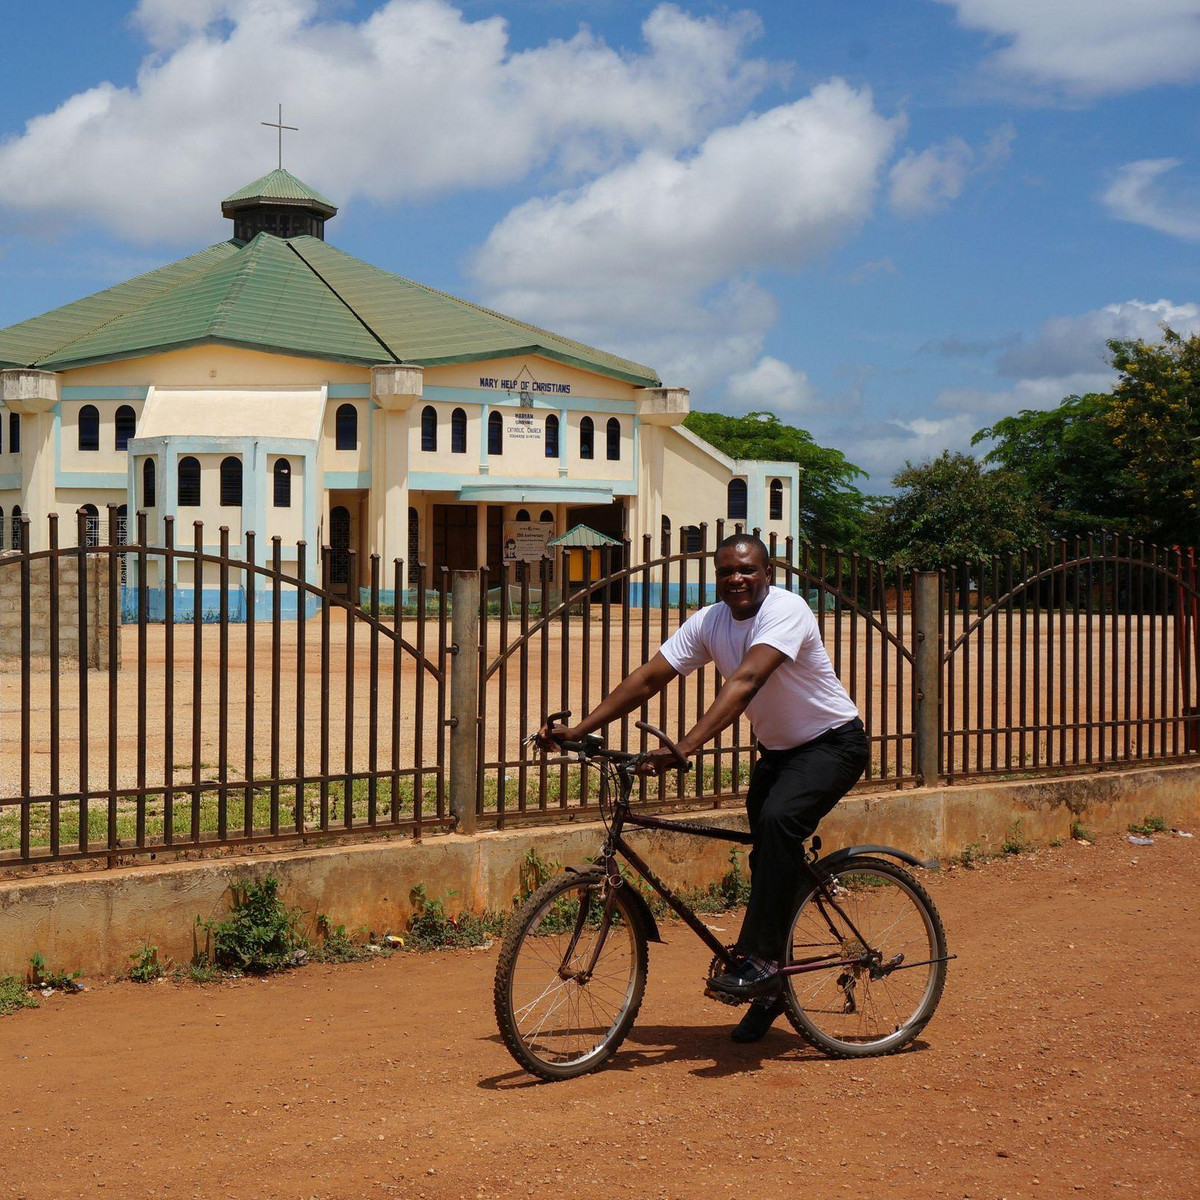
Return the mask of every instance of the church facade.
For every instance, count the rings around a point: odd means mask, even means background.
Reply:
[[[222,209],[235,225],[231,240],[0,332],[0,548],[16,547],[25,516],[31,549],[46,548],[48,513],[61,515],[60,545],[74,544],[80,508],[89,540],[108,541],[105,514],[113,504],[123,522],[117,536],[136,540],[135,512],[145,511],[150,543],[162,545],[165,516],[173,516],[176,545],[191,550],[198,521],[205,550],[216,550],[222,525],[238,555],[252,529],[261,562],[278,536],[285,565],[296,562],[296,542],[332,547],[334,589],[365,586],[372,553],[382,557],[385,590],[394,558],[454,569],[491,565],[580,524],[615,538],[694,540],[700,523],[722,519],[783,537],[798,535],[800,478],[796,464],[732,460],[683,427],[690,393],[664,384],[654,370],[383,271],[328,245],[323,230],[337,208],[284,170],[274,171],[225,200]],[[176,563],[176,586],[192,585],[187,561]],[[319,557],[309,551],[308,578],[318,579]]]

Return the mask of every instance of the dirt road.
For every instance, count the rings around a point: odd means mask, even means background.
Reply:
[[[496,950],[405,956],[360,966],[308,968],[276,979],[209,986],[115,984],[43,1002],[43,1009],[0,1020],[2,1197],[321,1197],[655,1197],[1008,1197],[1195,1197],[1197,1185],[1200,998],[1192,962],[1200,941],[1200,840],[1159,837],[1147,848],[1111,838],[1091,848],[1077,844],[930,878],[957,959],[940,1010],[915,1048],[892,1059],[851,1063],[823,1061],[782,1025],[757,1046],[737,1047],[726,1038],[731,1012],[699,995],[706,955],[682,926],[667,927],[668,945],[652,948],[649,990],[639,1023],[614,1062],[596,1075],[563,1084],[536,1085],[515,1068],[496,1036],[489,993]],[[733,936],[736,917],[713,918]]]

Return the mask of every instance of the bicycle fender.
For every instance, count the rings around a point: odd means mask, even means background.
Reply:
[[[623,885],[637,919],[641,925],[647,941],[662,944],[663,940],[656,921],[647,901],[638,888],[626,881]],[[590,864],[589,866],[568,866],[564,868],[565,872],[578,876],[581,882],[600,884],[604,878],[604,869]]]
[[[923,860],[904,850],[884,845],[864,844],[840,849],[818,860],[815,865],[823,867],[836,866],[852,856],[863,854],[883,855],[896,858],[910,865],[930,870],[940,870],[940,863],[938,859]]]

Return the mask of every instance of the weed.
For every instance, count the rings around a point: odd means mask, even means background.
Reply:
[[[130,956],[133,965],[129,973],[129,977],[132,981],[142,983],[152,982],[163,977],[165,973],[165,968],[158,956],[157,945],[146,943]]]
[[[47,969],[44,954],[39,951],[30,956],[30,964],[29,983],[31,987],[69,992],[76,992],[83,989],[77,981],[83,973],[79,970],[68,972]]]
[[[308,944],[299,927],[301,910],[288,908],[278,898],[278,878],[269,874],[261,884],[246,882],[231,884],[232,913],[225,921],[196,922],[205,932],[212,951],[203,956],[220,970],[248,973],[262,973],[303,964],[307,958]]]
[[[1033,844],[1025,839],[1022,818],[1017,818],[1009,828],[1001,848],[1006,855],[1015,855],[1028,852],[1033,849]]]
[[[341,963],[365,961],[376,956],[390,954],[390,950],[379,948],[372,949],[366,944],[356,942],[347,932],[343,924],[334,925],[328,915],[322,913],[317,916],[316,922],[319,941],[312,954],[314,960],[327,963]]]
[[[1166,832],[1166,822],[1162,816],[1146,816],[1140,824],[1132,823],[1128,825],[1129,832],[1139,835],[1146,836],[1156,833]]]
[[[1063,839],[1059,838],[1053,838],[1049,843],[1050,848],[1060,848],[1063,844]]]
[[[982,844],[978,840],[967,844],[959,856],[961,864],[965,867],[972,867],[979,862],[985,859],[986,857],[982,850]]]
[[[1072,820],[1070,827],[1070,835],[1072,839],[1091,842],[1095,840],[1095,836],[1093,832],[1088,829],[1078,820]]]
[[[199,984],[205,984],[214,982],[221,978],[221,973],[206,962],[197,962],[175,968],[173,975],[174,979]]]
[[[409,923],[410,941],[407,947],[414,950],[428,950],[443,947],[466,947],[484,945],[491,939],[504,933],[506,919],[503,914],[485,912],[480,916],[467,912],[460,912],[456,917],[450,914],[447,905],[456,893],[452,889],[439,898],[428,897],[423,884],[417,884],[410,893],[414,911]]]
[[[11,1015],[21,1008],[37,1008],[39,1003],[35,995],[31,994],[25,982],[11,975],[0,977],[0,1015]]]

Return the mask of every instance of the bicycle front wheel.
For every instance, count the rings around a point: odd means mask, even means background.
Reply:
[[[789,944],[789,964],[810,964],[811,970],[785,976],[782,995],[790,1022],[809,1043],[835,1057],[868,1057],[895,1053],[914,1039],[931,1019],[943,991],[947,969],[945,935],[940,916],[926,891],[909,872],[889,861],[860,857],[839,864],[823,888],[817,887],[803,899],[792,921]],[[859,959],[858,965],[822,966],[829,959]]]
[[[517,916],[500,953],[494,985],[494,1001],[499,1030],[508,1049],[523,1068],[548,1081],[570,1078],[595,1070],[611,1057],[629,1031],[640,1007],[647,973],[647,940],[624,887],[616,889],[611,920],[606,929],[602,920],[606,886],[603,878],[565,873],[548,881],[530,897]]]

